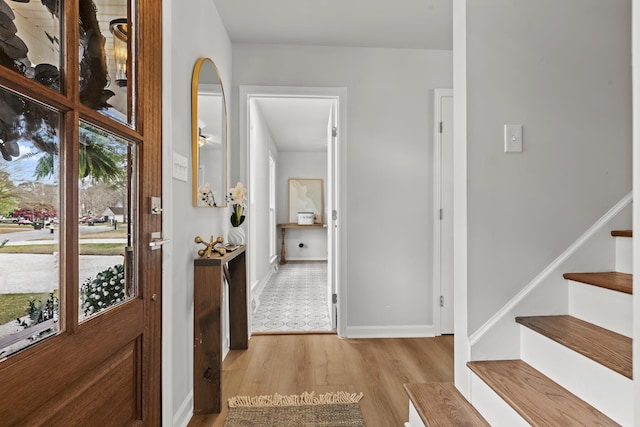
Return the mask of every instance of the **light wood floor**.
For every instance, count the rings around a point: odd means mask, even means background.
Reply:
[[[401,427],[408,419],[408,398],[403,388],[403,383],[444,382],[453,381],[453,336],[413,339],[341,339],[334,335],[307,335],[269,335],[253,336],[249,342],[249,349],[244,351],[232,350],[224,361],[222,380],[223,388],[223,411],[220,415],[194,416],[188,427],[222,427],[227,413],[227,399],[236,395],[299,394],[305,391],[320,393],[332,391],[364,392],[360,405],[367,427]]]

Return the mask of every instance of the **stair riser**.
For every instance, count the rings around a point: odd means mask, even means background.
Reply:
[[[633,331],[633,299],[632,295],[572,281],[568,281],[569,314],[573,316],[602,327],[613,331],[628,337],[632,337]]]
[[[556,382],[622,425],[632,425],[633,419],[633,399],[634,393],[633,382],[629,379],[554,341],[535,332],[521,325],[521,358],[535,368]]]
[[[626,237],[615,237],[616,257],[616,271],[629,274],[632,274],[633,270],[633,252],[632,245],[633,239]]]
[[[471,397],[470,401],[491,426],[496,427],[529,427],[530,425],[506,402],[499,396],[481,379],[473,372],[471,374]]]
[[[427,427],[421,419],[421,418],[416,409],[413,403],[414,402],[409,401],[409,420],[406,424],[405,422],[405,427]]]

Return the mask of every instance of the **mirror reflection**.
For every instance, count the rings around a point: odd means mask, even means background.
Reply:
[[[215,63],[210,58],[201,58],[196,63],[194,70],[192,85],[192,135],[193,205],[199,207],[223,207],[227,205],[225,199],[227,184],[227,123],[225,97],[221,80]]]

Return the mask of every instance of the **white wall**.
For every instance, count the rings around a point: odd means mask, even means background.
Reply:
[[[467,3],[466,9],[468,212],[468,323],[470,333],[474,332],[610,208],[631,190],[631,91],[630,0],[567,0],[559,2],[555,0],[474,0]],[[523,154],[504,154],[503,149],[503,124],[523,123],[525,148]]]
[[[163,426],[186,425],[192,414],[193,338],[193,260],[197,255],[197,248],[193,240],[196,235],[206,238],[211,235],[226,235],[229,224],[228,218],[230,213],[227,209],[193,208],[191,196],[191,170],[189,166],[189,181],[185,182],[172,179],[172,153],[176,152],[188,158],[191,165],[191,80],[193,67],[198,57],[207,56],[213,59],[220,71],[225,89],[229,91],[231,87],[231,44],[214,5],[211,0],[192,0],[187,2],[175,0],[164,0],[163,5],[163,84],[164,88],[163,95],[163,232],[172,242],[163,247],[163,348],[162,360]],[[235,114],[228,107],[229,115]]]
[[[306,86],[317,87],[346,87],[348,91],[346,134],[347,154],[346,162],[347,220],[347,245],[342,264],[347,270],[347,332],[351,336],[415,335],[428,334],[433,321],[432,298],[432,224],[433,152],[432,146],[433,88],[452,86],[452,51],[444,51],[233,44],[233,103],[237,105],[238,85]]]
[[[276,189],[277,195],[277,223],[289,223],[288,184],[290,178],[319,178],[323,180],[323,220],[326,224],[328,216],[327,205],[327,169],[328,165],[327,152],[306,152],[280,151],[277,166],[277,185]],[[290,229],[286,231],[285,247],[287,260],[327,260],[327,228],[303,230],[297,229]],[[299,243],[303,243],[303,248],[299,248]]]

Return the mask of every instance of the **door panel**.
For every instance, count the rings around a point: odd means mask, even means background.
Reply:
[[[60,7],[52,12],[69,31],[48,39],[55,50],[56,43],[62,43],[59,49],[66,53],[63,64],[49,64],[41,76],[51,80],[34,79],[34,73],[17,69],[12,73],[0,72],[0,87],[28,97],[60,113],[61,119],[54,137],[46,137],[39,125],[50,122],[47,116],[31,117],[30,133],[19,130],[22,140],[40,146],[60,165],[54,170],[59,191],[58,230],[54,229],[52,243],[60,247],[56,260],[58,272],[48,279],[53,287],[59,281],[59,306],[54,320],[60,332],[0,360],[0,419],[3,425],[126,425],[134,424],[158,425],[160,421],[160,375],[161,251],[149,248],[151,232],[161,231],[161,215],[151,214],[149,197],[161,195],[161,1],[141,0],[128,2],[135,10],[123,13],[128,25],[127,70],[136,62],[136,73],[126,73],[126,86],[116,85],[116,76],[102,48],[109,35],[109,22],[103,23],[108,0],[45,2]],[[111,224],[79,225],[84,190],[98,189],[101,197],[107,193],[106,187],[119,187],[125,213],[121,224],[125,233],[114,237],[119,240],[109,247]],[[79,319],[83,313],[81,285],[87,280],[103,282],[112,286],[124,285],[125,298],[96,311],[100,314]],[[7,120],[0,116],[0,145],[7,146],[11,140],[5,129],[27,113],[23,104],[15,106],[19,111]],[[86,250],[96,251],[89,256],[112,257],[105,266],[87,268]],[[116,162],[105,172],[100,164],[111,156],[103,150],[116,140]],[[27,256],[21,267],[37,266],[35,244],[22,249]],[[7,252],[0,249],[0,261],[6,277],[19,267],[7,261]],[[97,202],[91,216],[103,216],[112,203],[104,200]],[[125,109],[118,110],[108,102],[116,97],[116,91],[125,98]],[[12,20],[20,20],[18,11],[0,6],[0,13]],[[102,137],[92,140],[91,153],[87,152],[87,126]],[[87,233],[99,231],[105,239],[94,242],[83,241]],[[115,265],[125,265],[107,277],[99,274]],[[32,0],[23,3],[29,7],[43,9],[42,1]],[[23,52],[9,52],[6,45],[0,45],[0,57]],[[33,197],[22,194],[16,203],[33,202]],[[87,69],[100,71],[98,80],[92,80]],[[14,275],[13,282],[28,286],[32,284]],[[33,41],[28,41],[29,55],[36,55]],[[16,156],[9,158],[0,159],[0,170]],[[89,33],[77,30],[80,18]],[[6,2],[12,8],[22,2]],[[127,5],[127,0],[117,0],[118,5]],[[42,63],[35,58],[28,60],[32,64]],[[16,230],[13,238],[26,231]],[[91,59],[86,69],[82,62]],[[55,78],[61,90],[55,90]],[[0,107],[0,115],[9,111]],[[43,84],[53,90],[42,90]]]
[[[99,364],[86,375],[77,381],[69,388],[37,410],[30,419],[24,421],[26,425],[68,425],[70,424],[84,426],[96,425],[105,426],[118,426],[129,425],[140,418],[139,407],[136,396],[139,385],[136,380],[139,354],[139,340],[130,343],[103,363]],[[96,402],[94,391],[99,389],[101,398]]]

